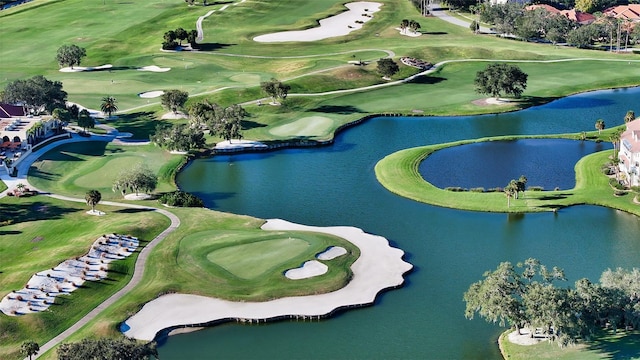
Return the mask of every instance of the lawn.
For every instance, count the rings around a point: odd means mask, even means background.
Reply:
[[[95,141],[63,144],[46,153],[31,166],[28,176],[28,181],[37,188],[59,194],[84,198],[84,194],[89,190],[94,189],[100,191],[104,200],[122,200],[122,195],[118,192],[112,192],[112,184],[121,172],[129,170],[140,164],[144,164],[159,176],[158,186],[155,192],[163,192],[175,190],[172,175],[173,171],[183,160],[183,155],[173,155],[153,145],[133,146],[121,146],[110,143]]]
[[[112,233],[130,234],[141,239],[142,246],[152,239],[170,224],[167,218],[155,212],[135,210],[99,205],[99,209],[108,215],[97,217],[86,214],[88,207],[83,203],[64,202],[42,195],[18,198],[8,197],[0,199],[0,221],[10,223],[0,227],[0,298],[12,291],[22,288],[34,273],[53,267],[65,260],[86,254],[93,242],[103,234]],[[42,344],[64,330],[93,308],[125,285],[132,273],[138,251],[128,258],[113,263],[107,279],[99,282],[89,282],[69,296],[56,297],[55,305],[46,312],[17,317],[0,316],[0,358],[17,358],[20,343],[26,340],[33,340]]]

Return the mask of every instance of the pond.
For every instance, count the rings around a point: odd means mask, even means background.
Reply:
[[[381,294],[373,307],[346,311],[331,319],[318,322],[285,321],[264,325],[228,324],[193,333],[170,337],[159,349],[161,359],[205,358],[251,358],[384,359],[388,358],[435,359],[501,359],[496,341],[502,329],[479,319],[465,320],[462,296],[470,284],[481,279],[483,271],[495,269],[501,261],[519,262],[533,256],[548,265],[564,268],[570,283],[585,276],[595,281],[607,267],[638,267],[640,221],[637,217],[613,210],[592,206],[579,206],[552,213],[516,215],[479,213],[440,208],[408,200],[391,194],[377,182],[372,168],[383,157],[402,148],[498,135],[579,132],[593,129],[596,118],[603,118],[609,127],[623,123],[625,113],[636,106],[640,88],[586,93],[559,100],[543,106],[513,113],[472,117],[385,117],[375,118],[338,134],[334,145],[320,148],[282,150],[275,152],[214,157],[193,162],[177,178],[180,187],[203,198],[207,206],[214,209],[264,218],[279,218],[314,226],[350,225],[387,238],[396,246],[407,252],[406,259],[416,267],[406,278],[406,287]],[[574,173],[572,165],[563,171]]]
[[[513,179],[517,179],[523,174],[527,179],[527,187],[536,186],[547,190],[562,189],[572,189],[575,185],[575,173],[573,169],[578,160],[589,154],[607,149],[612,149],[611,143],[600,143],[563,139],[525,139],[521,140],[484,142],[452,147],[434,152],[420,164],[419,171],[423,178],[439,188],[460,187],[468,189],[481,187],[487,189],[506,186]]]

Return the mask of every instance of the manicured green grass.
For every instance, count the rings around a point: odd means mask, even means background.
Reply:
[[[133,146],[121,146],[99,141],[64,144],[50,151],[34,162],[29,171],[28,180],[36,188],[59,194],[84,198],[84,194],[89,190],[94,189],[100,191],[104,200],[116,199],[121,200],[123,196],[118,192],[112,192],[112,186],[114,181],[121,172],[131,169],[138,164],[144,164],[157,174],[161,174],[156,192],[172,191],[174,189],[173,178],[166,175],[171,174],[171,170],[184,160],[182,155],[173,155],[153,145]]]
[[[602,205],[640,215],[640,206],[633,202],[633,194],[620,197],[615,196],[606,176],[600,171],[601,166],[608,161],[613,151],[602,151],[582,158],[576,165],[576,185],[573,189],[557,191],[527,191],[517,199],[512,199],[509,207],[505,194],[501,192],[486,193],[468,192],[453,192],[438,188],[423,179],[418,170],[419,163],[435,151],[449,147],[484,141],[504,140],[528,137],[520,136],[470,140],[406,149],[387,156],[376,164],[375,171],[379,182],[391,192],[414,200],[438,206],[476,211],[507,212],[512,213],[550,211],[564,207],[585,204]],[[576,135],[553,135],[548,137],[563,137],[576,138]]]
[[[93,242],[103,234],[112,233],[130,234],[140,238],[142,247],[169,225],[168,218],[157,213],[148,211],[136,211],[110,206],[98,205],[98,209],[108,214],[99,217],[88,215],[86,204],[66,202],[41,195],[30,197],[7,197],[0,199],[0,221],[11,221],[10,225],[0,226],[0,298],[12,291],[22,288],[35,273],[55,266],[65,260],[86,254]],[[16,317],[0,315],[0,358],[18,358],[20,343],[30,339],[42,344],[64,330],[97,305],[125,285],[131,274],[139,249],[130,257],[113,263],[107,279],[99,282],[86,282],[84,286],[70,295],[57,297],[55,305],[45,312]]]
[[[580,360],[615,359],[640,359],[640,352],[638,349],[638,343],[640,340],[640,332],[636,331],[628,332],[620,331],[616,334],[610,331],[604,332],[596,339],[592,341],[562,348],[555,343],[543,341],[538,344],[529,346],[517,345],[510,342],[506,339],[506,335],[511,331],[507,331],[500,336],[499,341],[503,350],[503,355],[510,360],[543,359]]]

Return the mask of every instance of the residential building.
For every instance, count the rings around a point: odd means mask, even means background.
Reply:
[[[620,150],[618,155],[619,161],[619,170],[621,175],[621,179],[631,186],[640,186],[640,120],[635,120],[627,123],[625,131],[621,134],[620,143]]]

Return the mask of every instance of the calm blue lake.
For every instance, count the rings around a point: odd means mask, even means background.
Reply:
[[[596,118],[604,119],[608,127],[621,124],[626,111],[635,107],[640,97],[640,88],[580,94],[516,113],[467,117],[383,117],[371,119],[338,135],[333,146],[309,149],[292,149],[266,153],[214,157],[193,162],[177,178],[180,187],[203,198],[209,208],[264,218],[279,218],[310,225],[351,225],[385,237],[407,253],[406,258],[416,269],[406,277],[406,287],[381,294],[375,306],[347,311],[331,319],[318,322],[285,321],[266,325],[228,324],[193,333],[171,337],[159,349],[161,359],[208,358],[235,359],[501,359],[496,342],[501,329],[480,319],[468,320],[464,318],[463,292],[487,270],[496,268],[501,261],[519,262],[531,257],[539,258],[546,265],[563,267],[572,282],[585,276],[595,281],[607,267],[638,267],[640,221],[636,217],[618,211],[592,206],[580,206],[553,213],[516,215],[479,213],[439,208],[415,202],[391,194],[376,182],[373,168],[381,158],[397,150],[415,146],[498,135],[579,132],[593,129]],[[566,164],[558,172],[573,174],[573,164]],[[476,178],[483,180],[482,171]],[[559,157],[551,156],[550,163]]]

